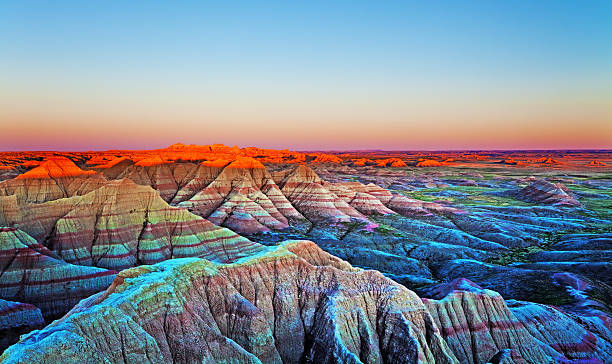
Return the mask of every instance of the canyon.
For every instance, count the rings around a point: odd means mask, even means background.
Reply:
[[[348,363],[612,363],[612,151],[472,151],[456,152],[380,151],[310,152],[230,147],[218,144],[206,146],[175,144],[163,149],[78,152],[0,152],[0,346],[2,363],[102,362]]]

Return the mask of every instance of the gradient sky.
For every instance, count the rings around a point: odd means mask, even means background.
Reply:
[[[202,1],[23,1],[0,1],[0,150],[76,150],[163,147],[176,142],[300,149],[503,149],[612,148],[612,1],[424,1],[411,4],[407,1],[208,2]]]

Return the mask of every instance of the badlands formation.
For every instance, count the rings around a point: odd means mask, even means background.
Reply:
[[[612,153],[598,151],[500,152],[367,152],[328,153],[176,144],[164,149],[144,151],[0,153],[0,337],[1,363],[217,363],[612,363],[612,168]]]

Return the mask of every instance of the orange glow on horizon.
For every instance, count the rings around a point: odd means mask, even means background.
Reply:
[[[184,98],[180,104],[164,101],[162,95],[146,97],[142,95],[129,100],[109,96],[95,101],[84,96],[71,98],[72,94],[49,96],[42,92],[27,98],[19,92],[0,96],[0,122],[3,134],[2,150],[73,150],[152,149],[164,147],[177,142],[192,144],[222,144],[298,150],[337,150],[360,149],[414,150],[489,149],[612,149],[612,106],[607,99],[589,96],[574,100],[569,95],[541,97],[535,94],[502,99],[502,95],[458,95],[435,102],[431,96],[409,94],[406,99],[387,99],[383,93],[370,98],[353,95],[335,95],[340,102],[334,103],[325,99],[325,94],[308,94],[309,98],[301,101],[276,94],[260,96],[250,100],[245,97],[232,101],[217,99],[203,101],[193,96]],[[270,102],[276,96],[277,103]]]

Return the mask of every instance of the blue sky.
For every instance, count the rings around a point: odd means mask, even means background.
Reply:
[[[176,142],[223,142],[229,144],[308,148],[345,148],[374,147],[400,149],[571,147],[612,147],[611,113],[612,61],[612,1],[532,1],[342,2],[203,2],[23,1],[0,3],[0,97],[0,122],[10,125],[11,148],[43,147],[56,148],[84,147],[74,141],[75,136],[100,139],[88,145],[116,147],[159,146]],[[109,124],[112,132],[122,128],[124,137],[92,133],[98,124]],[[37,140],[24,140],[24,129],[41,131]],[[295,136],[307,125],[319,131]],[[69,139],[57,130],[73,130]],[[478,138],[473,137],[487,127],[492,129]],[[556,133],[546,133],[552,126],[562,128]],[[355,131],[342,133],[354,125]],[[418,133],[420,140],[410,141]]]

